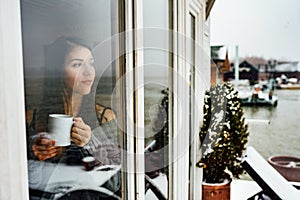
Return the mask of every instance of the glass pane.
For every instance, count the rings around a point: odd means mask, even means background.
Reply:
[[[188,38],[189,36],[188,45],[187,44],[188,48],[189,65],[188,63],[189,71],[189,119],[190,117],[189,124],[189,145],[190,143],[189,153],[190,157],[189,158],[189,163],[193,163],[194,163],[193,158],[195,156],[196,152],[194,152],[194,148],[193,148],[195,136],[195,130],[194,120],[195,116],[193,111],[196,110],[195,105],[195,62],[196,64],[195,57],[195,53],[196,25],[196,20],[194,15],[190,13],[189,15],[189,19]],[[195,176],[194,167],[192,164],[190,164],[190,168],[189,175],[190,185],[193,186],[193,176]],[[194,188],[190,187],[190,198],[192,198],[192,189]]]
[[[83,1],[79,0],[65,1],[49,0],[45,1],[33,0],[21,0],[22,27],[25,87],[28,162],[30,195],[32,199],[42,197],[46,199],[58,198],[65,199],[69,198],[74,199],[101,198],[111,196],[107,199],[117,199],[121,192],[121,169],[120,130],[117,124],[118,111],[113,108],[111,104],[118,72],[118,42],[111,40],[114,34],[118,33],[119,21],[119,14],[118,1],[102,0],[89,0]]]
[[[189,89],[189,109],[190,119],[192,119],[193,118],[192,113],[193,115],[192,109],[193,111],[193,98],[192,100],[193,94],[194,89],[195,91],[194,85],[195,85],[194,81],[195,77],[194,78],[195,64],[195,22],[195,17],[190,13],[189,18],[190,16],[190,29],[188,33],[189,34],[188,37],[190,38],[189,43],[187,46],[189,47],[189,49],[188,51],[190,55],[188,55],[190,59],[189,66]],[[189,133],[192,134],[193,132],[193,126],[192,121],[194,120],[190,120],[189,123]],[[190,137],[189,135],[191,141],[193,137],[191,134]]]
[[[169,16],[169,1],[165,0],[145,0],[143,12],[144,16],[144,60],[144,79],[145,83],[144,88],[144,101],[145,137],[145,162],[146,184],[146,199],[162,199],[158,191],[162,192],[167,198],[168,190],[168,140],[168,125],[169,86],[170,57],[169,44],[169,25],[170,21]],[[154,185],[149,185],[148,178],[153,181]]]

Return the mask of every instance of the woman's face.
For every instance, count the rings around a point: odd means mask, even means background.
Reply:
[[[64,66],[64,82],[67,87],[73,90],[73,93],[75,93],[83,95],[90,93],[91,89],[95,76],[94,59],[92,55],[90,50],[88,48],[80,46],[76,46],[72,48],[72,49],[66,56]]]

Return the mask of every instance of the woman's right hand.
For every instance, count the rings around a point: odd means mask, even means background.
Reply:
[[[41,135],[41,136],[37,138],[32,146],[32,151],[33,149],[34,154],[38,159],[43,161],[44,160],[55,157],[56,156],[61,152],[62,152],[62,147],[55,146],[55,141]]]

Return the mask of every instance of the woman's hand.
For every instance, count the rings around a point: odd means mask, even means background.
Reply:
[[[74,120],[74,124],[72,128],[71,138],[72,140],[77,146],[82,147],[88,143],[91,138],[91,130],[90,126],[86,125],[82,119],[83,118],[78,117],[74,117],[73,120]]]
[[[40,137],[37,138],[32,146],[32,151],[33,149],[34,154],[38,159],[43,161],[44,160],[55,157],[56,156],[61,152],[62,152],[62,147],[59,147],[55,146],[55,141],[48,138],[43,134],[40,134]]]

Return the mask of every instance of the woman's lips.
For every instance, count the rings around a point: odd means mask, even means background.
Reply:
[[[82,83],[87,85],[91,85],[93,81],[91,80],[84,80],[86,81],[82,81]]]

